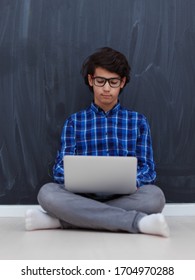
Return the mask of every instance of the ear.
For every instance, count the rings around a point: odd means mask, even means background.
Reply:
[[[93,86],[93,80],[91,75],[89,73],[88,76],[88,82],[91,87]]]
[[[126,81],[126,77],[124,77],[123,76],[122,81],[120,88],[122,89],[125,85]]]

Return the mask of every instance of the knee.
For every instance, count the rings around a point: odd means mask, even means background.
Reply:
[[[150,212],[153,213],[158,213],[162,212],[163,209],[165,205],[165,197],[163,191],[158,187],[154,185],[148,185],[149,190],[150,188],[151,200],[152,200],[151,203],[151,207]]]
[[[53,183],[48,183],[44,185],[43,185],[39,191],[38,194],[37,198],[38,202],[43,208],[43,209],[47,208],[47,205],[51,205],[53,200],[53,193],[56,186],[55,185],[57,184]]]

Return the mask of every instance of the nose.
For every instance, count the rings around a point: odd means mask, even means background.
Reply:
[[[104,90],[109,91],[111,87],[110,86],[108,80],[107,80],[104,86],[103,85]]]

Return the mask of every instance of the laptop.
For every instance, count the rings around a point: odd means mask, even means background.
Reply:
[[[136,157],[94,156],[76,156],[65,155],[64,158],[64,177],[66,189],[72,192],[77,193],[94,193],[117,194],[130,194],[134,193],[137,189],[136,185],[137,167],[137,159]]]

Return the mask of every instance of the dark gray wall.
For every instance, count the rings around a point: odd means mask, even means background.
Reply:
[[[41,185],[51,180],[51,170],[59,144],[59,139],[63,122],[68,115],[88,105],[92,98],[91,94],[84,84],[80,75],[80,67],[85,57],[100,47],[109,46],[117,49],[126,55],[132,67],[132,80],[121,95],[121,102],[126,106],[145,114],[150,121],[158,178],[157,183],[164,191],[168,202],[195,202],[195,109],[195,1],[191,0],[52,0],[0,0],[0,204],[20,204],[37,203],[36,196]]]

